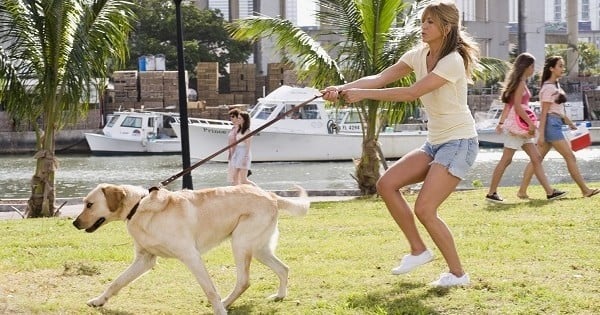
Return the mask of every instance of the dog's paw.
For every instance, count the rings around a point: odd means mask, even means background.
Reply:
[[[285,297],[285,295],[275,294],[274,294],[270,296],[269,295],[268,299],[276,302],[282,301]]]
[[[96,298],[95,298],[88,301],[87,304],[88,306],[95,307],[100,307],[104,305],[106,303],[107,299],[101,296]]]

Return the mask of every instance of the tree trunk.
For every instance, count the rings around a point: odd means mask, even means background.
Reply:
[[[380,176],[380,167],[377,146],[377,140],[373,137],[366,137],[363,142],[363,147],[361,159],[356,167],[356,175],[360,191],[362,195],[372,195],[377,193],[376,184]]]
[[[41,138],[41,145],[34,157],[37,160],[35,174],[33,175],[31,183],[32,193],[28,202],[27,213],[27,218],[48,217],[52,217],[56,215],[55,210],[55,174],[57,167],[57,161],[54,152],[54,128],[49,127]]]

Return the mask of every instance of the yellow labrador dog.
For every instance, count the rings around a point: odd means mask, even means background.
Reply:
[[[294,215],[306,215],[310,204],[304,189],[298,187],[301,199],[293,200],[284,198],[250,185],[242,185],[196,190],[187,190],[172,192],[163,188],[147,190],[141,187],[122,185],[100,184],[83,199],[84,209],[73,223],[75,227],[91,233],[110,221],[121,220],[126,221],[128,231],[134,240],[135,258],[132,264],[108,286],[102,295],[87,302],[91,306],[102,306],[122,288],[155,266],[157,256],[177,258],[187,266],[196,278],[212,306],[215,314],[227,314],[226,310],[249,286],[249,266],[253,257],[273,270],[278,277],[280,282],[278,291],[269,298],[280,300],[287,295],[288,267],[275,256],[274,252],[278,237],[278,210],[285,210]],[[237,279],[235,287],[225,299],[221,299],[205,267],[201,255],[219,244],[227,238],[231,238],[232,249],[237,271]]]

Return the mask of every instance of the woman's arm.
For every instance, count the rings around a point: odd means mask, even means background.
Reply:
[[[564,123],[569,126],[571,130],[576,130],[577,128],[577,127],[571,119],[566,114],[561,115],[562,118]]]
[[[388,101],[403,102],[416,100],[423,95],[431,92],[441,87],[449,81],[432,72],[431,72],[409,87],[400,87],[379,89],[355,88],[346,89],[341,92],[342,95],[346,101],[352,103],[367,99],[383,101]]]
[[[497,133],[501,133],[504,122],[506,120],[506,116],[507,117],[511,107],[509,104],[505,103],[503,109],[501,116],[496,127],[496,131]]]
[[[322,91],[324,100],[335,101],[339,97],[339,93],[345,90],[356,88],[377,89],[386,86],[386,85],[406,76],[412,72],[412,68],[402,61],[398,61],[397,63],[387,68],[378,74],[363,77],[352,82],[337,86],[329,86]]]
[[[250,155],[251,145],[251,141],[252,137],[250,137],[245,140],[244,141],[246,149],[245,155],[244,156],[244,160],[245,160],[249,159]],[[251,130],[246,131],[249,133],[250,131]]]
[[[549,111],[549,109],[552,104],[553,103],[549,102],[542,101],[541,104],[541,111],[539,119],[540,124],[539,125],[539,129],[540,131],[538,137],[538,144],[540,145],[544,143],[545,141],[545,130],[547,122],[547,118]]]

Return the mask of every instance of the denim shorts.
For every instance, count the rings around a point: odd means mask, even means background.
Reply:
[[[562,131],[563,121],[561,117],[552,114],[548,114],[547,117],[546,124],[544,132],[545,141],[548,142],[563,140],[566,139]]]
[[[427,141],[420,149],[421,150],[433,158],[433,160],[430,164],[435,163],[439,164],[447,168],[450,174],[463,180],[473,165],[477,156],[479,148],[478,137],[473,137],[475,138],[451,140],[444,143],[433,145]]]

